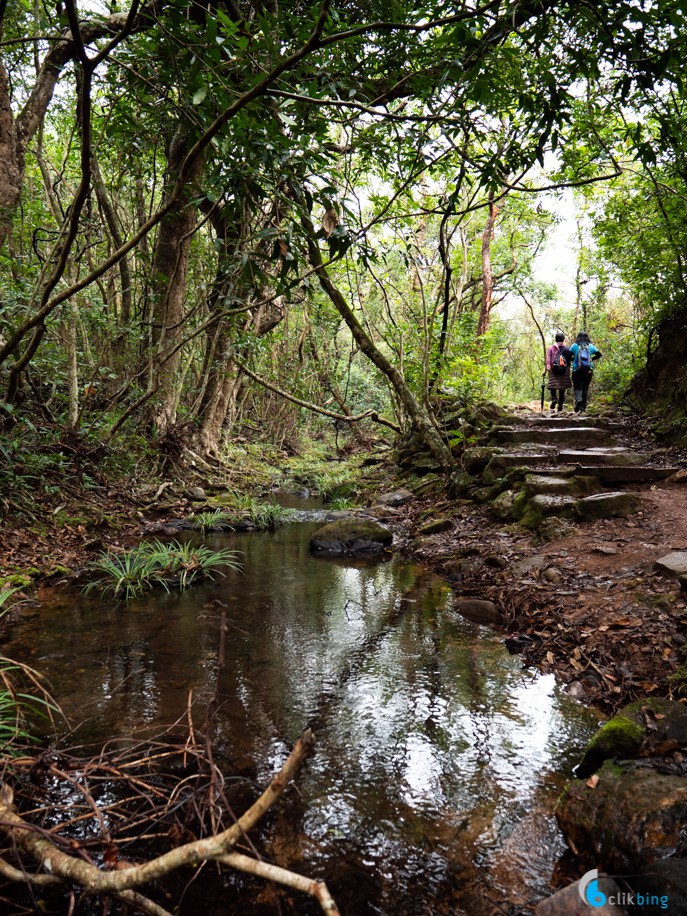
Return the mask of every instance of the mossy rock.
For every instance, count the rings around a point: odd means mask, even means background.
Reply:
[[[466,494],[472,491],[478,484],[478,479],[465,471],[459,471],[451,476],[451,490],[453,494]]]
[[[418,530],[418,535],[431,535],[444,532],[450,530],[453,526],[453,521],[449,518],[439,518],[430,521],[422,525]]]
[[[500,520],[507,520],[515,517],[514,507],[517,496],[515,491],[510,489],[502,492],[491,502],[491,510],[495,517]]]
[[[544,494],[537,494],[526,503],[525,510],[521,518],[521,524],[526,528],[533,530],[538,528],[547,517],[554,516],[560,518],[569,519],[574,516],[575,499],[569,497]]]
[[[486,401],[479,404],[473,411],[470,417],[471,422],[475,425],[480,425],[502,419],[507,415],[507,411],[499,405],[490,401]]]
[[[497,485],[483,487],[479,487],[473,490],[472,494],[472,498],[477,502],[483,503],[492,502],[498,497],[501,492],[501,487],[498,483]]]
[[[475,446],[466,449],[463,455],[463,464],[467,472],[474,475],[482,473],[495,455],[500,454],[501,448],[490,446]]]
[[[581,778],[586,778],[597,770],[607,759],[631,759],[638,753],[643,741],[646,729],[631,718],[623,714],[618,714],[603,726],[589,742],[581,763],[576,769],[576,774]]]
[[[575,505],[575,516],[583,520],[596,519],[604,519],[614,517],[623,517],[633,514],[641,508],[642,503],[640,498],[631,493],[622,492],[600,493],[580,499]]]
[[[604,725],[591,739],[576,773],[582,779],[594,773],[606,760],[627,760],[650,754],[651,746],[659,748],[663,751],[687,747],[687,709],[684,704],[661,698],[647,698],[628,705]]]
[[[325,552],[331,554],[366,554],[382,552],[386,547],[390,546],[393,540],[393,534],[389,529],[378,523],[371,520],[354,517],[349,517],[331,522],[316,530],[310,540],[310,548],[315,552]]]
[[[598,482],[592,476],[572,476],[568,477],[536,474],[530,474],[525,477],[524,484],[524,491],[530,498],[539,494],[577,497],[586,496],[597,492],[599,488]]]
[[[19,573],[14,573],[0,579],[0,588],[10,587],[15,588],[25,588],[30,586],[34,583],[31,575]],[[38,570],[35,570],[35,574],[38,575]]]
[[[551,516],[542,521],[537,529],[532,541],[535,546],[549,543],[574,534],[579,530],[571,521]]]

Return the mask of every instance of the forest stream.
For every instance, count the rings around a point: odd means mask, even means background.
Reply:
[[[271,533],[216,534],[205,539],[209,547],[240,550],[243,569],[182,593],[160,594],[127,604],[85,597],[74,588],[42,591],[39,607],[16,625],[6,654],[34,665],[48,677],[55,696],[72,723],[81,722],[73,741],[94,742],[168,725],[184,718],[190,689],[200,712],[214,688],[221,612],[225,609],[229,626],[214,753],[228,773],[266,784],[306,725],[317,734],[317,750],[262,832],[263,853],[276,863],[324,879],[344,914],[526,913],[549,892],[552,872],[565,847],[552,815],[554,803],[600,717],[558,689],[552,675],[542,675],[506,652],[501,637],[461,618],[450,609],[450,590],[441,579],[397,557],[378,562],[311,557],[308,541],[319,513],[305,500],[299,520]],[[185,894],[180,913],[204,912],[209,914],[278,912],[259,895],[260,887],[234,875],[218,888],[199,880]],[[317,903],[295,895],[281,903],[282,912],[318,913]]]

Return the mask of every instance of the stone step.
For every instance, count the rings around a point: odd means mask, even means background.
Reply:
[[[523,489],[526,496],[530,498],[536,495],[552,495],[569,496],[577,498],[598,492],[600,487],[595,478],[588,476],[561,476],[530,474],[525,477]]]
[[[575,445],[579,447],[609,445],[614,441],[606,429],[588,426],[566,426],[550,428],[545,427],[537,428],[497,428],[494,433],[497,442],[503,444],[521,444],[525,443],[547,445],[567,446]]]
[[[502,476],[505,471],[517,467],[534,467],[547,462],[554,462],[557,458],[558,453],[555,448],[539,449],[535,451],[505,451],[493,455],[489,461],[484,471],[485,479],[495,479]]]
[[[600,480],[603,484],[612,485],[626,483],[643,483],[652,482],[664,479],[676,472],[678,468],[660,468],[641,465],[632,466],[594,465],[583,465],[576,470],[576,474],[594,477]]]
[[[601,519],[629,515],[637,511],[641,506],[641,500],[633,494],[621,491],[594,494],[578,499],[568,496],[549,494],[537,494],[527,504],[521,521],[524,526],[531,529],[539,527],[543,519],[554,516],[559,518],[584,520]]]
[[[587,496],[577,501],[575,514],[582,519],[601,519],[619,516],[623,517],[632,514],[640,509],[642,505],[641,499],[632,493],[620,491],[606,492]]]
[[[562,464],[577,464],[588,467],[593,465],[635,466],[645,464],[647,456],[636,453],[624,447],[617,447],[597,448],[593,447],[588,449],[566,450],[560,450],[557,461]]]
[[[565,413],[562,415],[533,417],[527,421],[528,425],[539,428],[580,427],[607,429],[620,424],[615,423],[606,418],[593,418],[585,415],[581,416],[570,413]]]

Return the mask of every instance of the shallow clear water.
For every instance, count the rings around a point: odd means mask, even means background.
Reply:
[[[215,681],[221,611],[227,611],[229,630],[217,725],[217,758],[230,769],[266,782],[306,725],[317,733],[317,750],[274,817],[268,847],[278,864],[326,879],[344,914],[392,914],[525,912],[547,892],[552,866],[564,848],[549,813],[598,717],[558,691],[552,677],[522,669],[520,659],[508,655],[499,636],[452,613],[449,589],[436,577],[397,559],[375,565],[311,557],[307,543],[314,524],[288,525],[273,534],[211,535],[206,544],[241,550],[244,570],[182,594],[164,594],[128,604],[96,600],[71,590],[41,594],[42,606],[14,631],[4,653],[28,662],[50,678],[54,694],[72,720],[82,722],[77,739],[90,741],[184,719],[191,690],[199,724]],[[277,912],[245,897],[241,903],[208,900],[202,905],[208,914]],[[318,912],[313,905],[296,896],[293,912]]]

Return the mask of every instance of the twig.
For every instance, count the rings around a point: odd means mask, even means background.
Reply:
[[[315,898],[319,903],[323,911],[331,916],[340,916],[340,912],[325,883],[319,882],[272,864],[259,861],[240,853],[235,852],[218,858],[217,861],[230,866],[238,870],[303,892]]]

